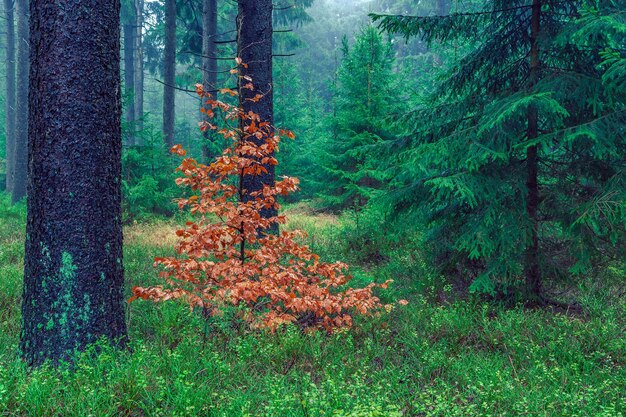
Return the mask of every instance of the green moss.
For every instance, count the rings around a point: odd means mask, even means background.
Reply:
[[[89,323],[91,315],[91,306],[90,297],[88,294],[84,294],[83,299],[83,304],[81,309],[80,310],[80,320],[81,320],[83,324],[85,324]]]
[[[77,268],[73,263],[73,259],[71,254],[67,252],[62,252],[62,262],[60,270],[60,276],[63,282],[73,281],[75,277],[75,272]]]
[[[60,292],[55,295],[56,299],[52,304],[50,313],[44,314],[44,319],[47,323],[45,329],[52,330],[56,322],[59,327],[59,331],[63,340],[69,340],[71,336],[70,318],[75,312],[77,307],[74,298],[74,294],[76,286],[76,273],[77,267],[74,263],[72,255],[68,252],[61,253],[61,264],[57,276],[53,279],[49,277],[42,279],[42,287],[45,291],[49,286],[48,281],[53,282]]]
[[[49,262],[51,261],[51,256],[49,248],[42,242],[40,242],[41,248],[41,253],[44,259]]]

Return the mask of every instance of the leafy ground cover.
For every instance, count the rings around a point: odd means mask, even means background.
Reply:
[[[383,297],[409,299],[410,305],[378,318],[358,321],[354,329],[329,336],[323,334],[305,335],[293,326],[274,333],[248,330],[231,312],[208,323],[179,303],[134,302],[128,312],[132,349],[120,353],[103,346],[82,355],[74,367],[28,369],[18,357],[25,211],[23,206],[9,207],[6,197],[0,203],[0,415],[7,416],[354,416],[626,416],[626,305],[623,299],[608,296],[599,288],[581,292],[580,302],[585,312],[572,316],[549,311],[502,307],[476,298],[433,297],[435,277],[429,277],[418,254],[403,246],[385,250],[384,262],[356,269],[356,280],[364,283],[394,278],[397,284]],[[153,285],[157,280],[151,258],[171,255],[176,224],[162,221],[132,225],[125,228],[125,263],[128,285]],[[290,226],[308,230],[311,247],[329,260],[344,258],[359,260],[358,249],[345,240],[355,228],[355,218],[315,214],[303,206],[289,208]]]

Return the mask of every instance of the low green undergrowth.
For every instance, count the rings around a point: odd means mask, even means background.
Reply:
[[[366,281],[378,274],[399,276],[394,295],[409,299],[409,305],[372,320],[360,320],[353,330],[328,336],[323,334],[306,335],[291,326],[274,334],[249,330],[228,313],[209,324],[177,303],[133,303],[128,314],[131,343],[129,351],[117,352],[104,345],[82,355],[74,367],[28,369],[20,360],[18,350],[23,249],[24,207],[8,208],[6,198],[0,206],[0,416],[322,416],[335,417],[404,416],[626,416],[626,304],[590,293],[584,314],[571,317],[542,310],[503,307],[473,299],[434,302],[428,291],[435,283],[410,284],[421,272],[419,253],[394,254],[382,265],[359,268],[356,279]],[[125,262],[128,285],[157,283],[151,258],[171,253],[174,224],[162,222],[132,226],[125,229]],[[313,249],[325,246],[324,256],[340,258],[346,246],[338,240],[348,220],[295,210],[292,225],[310,230]]]

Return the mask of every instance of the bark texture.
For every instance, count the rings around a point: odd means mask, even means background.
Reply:
[[[531,297],[538,301],[542,300],[542,284],[539,254],[540,255],[538,210],[540,199],[540,194],[538,176],[538,146],[527,147],[527,199],[526,204],[527,214],[531,224],[530,241],[526,248],[525,259],[525,271],[526,285]],[[537,82],[540,63],[538,39],[541,28],[541,0],[533,0],[531,22],[531,32],[530,71],[529,78],[530,88],[534,87]],[[539,115],[536,107],[530,106],[527,113],[527,134],[528,140],[537,139],[539,131]]]
[[[28,207],[21,347],[25,360],[35,365],[49,359],[56,362],[70,358],[71,354],[104,337],[124,345],[126,338],[123,287],[121,204],[121,122],[119,0],[31,0],[31,61]]]
[[[6,171],[5,188],[8,193],[13,191],[14,168],[15,126],[15,112],[16,102],[15,91],[16,87],[15,60],[15,41],[14,8],[13,0],[4,0],[4,7],[6,23],[6,106],[5,110],[6,116],[6,145],[5,149],[6,160],[5,173]]]
[[[211,91],[216,89],[217,85],[217,49],[216,45],[217,23],[217,0],[203,0],[203,7],[202,34],[202,58],[203,84],[205,91]],[[213,148],[211,142],[214,138],[209,129],[202,133],[204,142],[202,148],[203,158],[206,164],[214,157],[212,150]],[[208,121],[207,113],[201,113],[202,121]]]
[[[173,146],[175,133],[175,78],[176,56],[176,0],[165,0],[165,39],[164,62],[164,68],[163,72],[164,80],[163,115],[163,127],[164,139],[168,149]]]
[[[27,191],[27,170],[28,114],[28,101],[29,81],[28,77],[29,65],[29,36],[28,21],[29,17],[28,4],[28,0],[17,0],[16,4],[17,20],[17,77],[16,100],[16,130],[13,155],[14,155],[14,175],[12,193],[12,200],[14,203],[19,201],[26,197]]]
[[[267,122],[273,126],[272,38],[272,17],[273,5],[271,0],[239,0],[237,25],[238,37],[238,54],[244,65],[240,66],[241,76],[250,76],[255,87],[254,91],[239,87],[239,104],[245,113],[252,112],[258,115],[261,122]],[[243,189],[243,200],[247,201],[249,193],[262,190],[264,185],[273,186],[275,179],[275,170],[273,165],[265,165],[267,173],[256,176],[244,176],[241,181]],[[260,213],[265,219],[276,215],[276,209],[267,209]],[[251,100],[258,94],[263,94],[262,98],[257,101]]]

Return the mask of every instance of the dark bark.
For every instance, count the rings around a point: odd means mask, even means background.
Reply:
[[[123,287],[121,204],[121,113],[119,0],[31,0],[31,60],[28,207],[21,347],[24,359],[35,366],[48,359],[56,362],[70,358],[73,351],[80,350],[103,337],[123,345],[126,339]]]
[[[15,60],[15,37],[13,0],[4,0],[5,15],[6,23],[6,104],[5,112],[6,114],[6,131],[6,175],[5,184],[7,192],[12,192],[13,188],[14,170],[14,156],[15,136],[16,132],[15,127],[15,112],[16,102],[15,91],[16,87]]]
[[[144,0],[135,0],[136,24],[135,49],[134,57],[135,59],[135,67],[134,74],[135,78],[134,85],[135,89],[134,104],[134,108],[136,120],[135,127],[136,132],[141,132],[143,129],[143,123],[144,109],[143,104],[144,82],[143,42],[144,8]],[[139,146],[144,145],[140,135],[135,136],[135,144]]]
[[[238,33],[238,54],[244,65],[240,66],[240,76],[250,76],[255,87],[254,91],[244,88],[239,88],[239,104],[245,113],[253,112],[259,116],[261,122],[266,122],[273,127],[273,95],[272,72],[272,10],[273,6],[271,0],[239,0],[237,27]],[[264,185],[273,186],[275,181],[275,170],[273,165],[265,165],[266,173],[259,175],[244,176],[242,182],[244,201],[248,200],[249,193],[262,190]],[[276,209],[265,209],[260,213],[265,219],[277,215]],[[251,100],[258,94],[262,94],[262,98],[256,102]],[[264,140],[254,140],[259,144]]]
[[[136,14],[134,10],[134,3],[123,9],[126,11],[124,18],[123,32],[124,40],[124,86],[126,94],[129,98],[127,103],[125,115],[126,121],[128,125],[128,130],[126,140],[127,146],[134,146],[135,143],[134,138],[134,125],[136,117],[135,112],[135,64],[136,30]]]
[[[168,149],[173,146],[174,142],[175,128],[175,78],[176,56],[176,0],[165,0],[165,35],[164,68],[163,72],[164,80],[163,117],[163,129],[164,139]]]
[[[542,297],[542,284],[539,254],[540,255],[538,209],[540,200],[540,194],[538,176],[538,147],[534,145],[527,148],[527,193],[526,210],[531,225],[530,236],[530,241],[527,245],[525,256],[525,274],[527,290],[531,297],[539,301]],[[530,43],[531,41],[529,82],[531,90],[537,82],[540,65],[538,38],[540,33],[541,5],[541,0],[533,0],[532,9]],[[527,136],[529,141],[537,139],[539,131],[539,116],[536,106],[530,106],[527,113]]]
[[[28,84],[29,50],[28,13],[28,0],[17,0],[16,4],[17,24],[17,77],[16,100],[16,130],[14,146],[14,176],[12,194],[12,200],[14,203],[19,201],[26,197],[27,191],[27,153],[28,131]]]
[[[215,43],[217,31],[217,0],[203,0],[203,7],[202,34],[202,56],[203,84],[205,91],[211,91],[216,89],[217,85],[217,48]],[[203,158],[205,163],[209,163],[213,157],[211,142],[214,138],[209,129],[203,131],[203,138],[204,142],[202,148]],[[208,121],[206,113],[201,113],[202,121]]]

